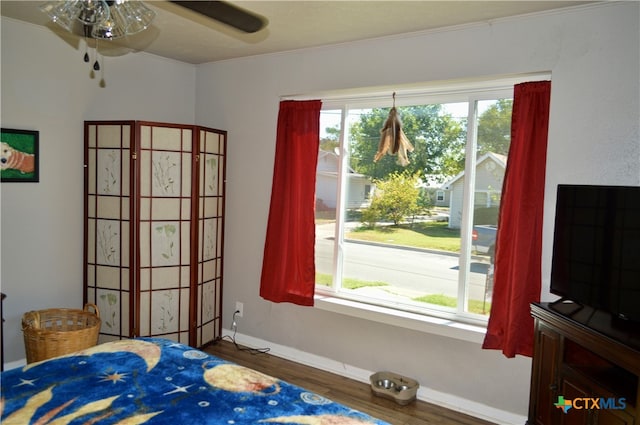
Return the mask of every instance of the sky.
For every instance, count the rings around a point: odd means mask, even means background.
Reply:
[[[327,136],[326,129],[328,127],[339,127],[340,124],[341,110],[328,110],[321,112],[320,133],[321,138]],[[444,113],[449,113],[456,118],[466,118],[468,113],[468,102],[461,102],[459,103],[455,103],[443,104]],[[478,105],[479,113],[480,115],[495,101],[479,101]],[[351,110],[352,114],[355,110]]]

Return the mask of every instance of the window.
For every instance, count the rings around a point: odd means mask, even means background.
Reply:
[[[415,148],[409,155],[410,164],[404,167],[397,164],[395,156],[387,155],[374,163],[382,128],[390,110],[391,97],[365,97],[324,100],[320,119],[321,137],[316,196],[316,232],[316,287],[317,293],[405,311],[475,323],[485,323],[490,311],[494,246],[501,189],[509,149],[513,84],[488,87],[485,83],[481,88],[469,86],[435,93],[428,89],[397,96],[394,101],[402,122],[402,129]]]
[[[371,196],[371,188],[372,188],[371,184],[365,184],[364,189],[364,198],[365,200],[369,200]]]

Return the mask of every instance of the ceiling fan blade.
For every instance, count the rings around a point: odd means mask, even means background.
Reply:
[[[264,27],[267,21],[264,17],[240,8],[227,2],[219,1],[171,1],[171,2],[216,20],[248,33],[253,33],[258,31]]]

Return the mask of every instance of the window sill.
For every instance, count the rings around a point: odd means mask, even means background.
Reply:
[[[486,327],[458,322],[451,320],[396,310],[389,308],[367,304],[326,295],[316,294],[315,299],[315,307],[324,310],[359,318],[409,329],[426,333],[482,344],[486,331]]]

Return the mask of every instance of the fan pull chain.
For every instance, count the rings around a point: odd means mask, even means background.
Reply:
[[[93,70],[98,71],[100,70],[100,65],[98,61],[98,41],[96,38],[95,45],[95,50],[96,56],[95,61],[93,65]]]
[[[89,39],[92,37],[87,37],[86,34],[84,38],[85,42],[85,52],[83,56],[83,61],[86,63],[92,63],[92,55],[93,57],[93,63],[91,66],[90,73],[89,75],[91,79],[95,79],[97,75],[96,72],[101,70],[100,77],[99,86],[103,88],[106,87],[106,82],[104,76],[104,67],[100,63],[101,60],[99,56],[98,43],[98,39],[95,39],[95,43],[93,47],[90,44]],[[101,58],[104,59],[104,56]]]
[[[104,68],[104,62],[103,65],[101,68],[101,78],[99,83],[99,87],[103,88],[106,87],[106,82],[104,76],[105,71]]]
[[[84,38],[85,42],[85,51],[83,59],[85,63],[89,63],[90,61],[90,57],[88,52],[89,46],[89,44],[87,39],[86,37]]]

